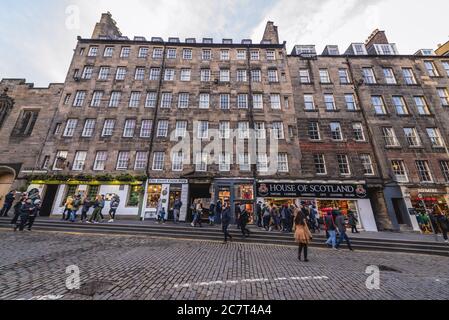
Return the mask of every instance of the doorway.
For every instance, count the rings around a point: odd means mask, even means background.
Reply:
[[[40,216],[44,217],[48,217],[52,214],[51,213],[58,189],[59,185],[47,185],[46,188],[45,195],[43,199],[42,205],[40,213]]]
[[[393,206],[395,213],[396,218],[399,225],[403,225],[405,224],[403,214],[401,209],[401,207],[402,209],[403,199],[397,198],[393,198],[392,200]]]
[[[169,200],[168,215],[168,219],[169,221],[174,220],[174,206],[176,199],[181,199],[182,189],[182,185],[171,185],[170,187]]]
[[[5,196],[8,194],[14,181],[15,177],[15,175],[12,170],[1,170],[0,168],[0,207],[3,207],[4,201]]]

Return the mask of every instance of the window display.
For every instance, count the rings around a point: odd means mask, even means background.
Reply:
[[[148,193],[147,208],[157,209],[158,204],[161,197],[162,187],[162,185],[149,185],[148,188]]]
[[[138,207],[140,200],[140,195],[141,195],[143,191],[143,187],[141,186],[130,186],[130,189],[128,197],[126,206],[129,207]]]

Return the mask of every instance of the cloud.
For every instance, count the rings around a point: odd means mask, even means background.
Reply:
[[[381,0],[318,0],[314,1],[302,0],[279,0],[265,12],[265,16],[253,30],[252,37],[257,39],[264,33],[265,21],[269,20],[273,21],[279,26],[280,38],[286,41],[290,50],[295,44],[315,44],[319,52],[328,44],[336,44],[340,46],[340,51],[344,52],[349,45],[354,42],[364,42],[375,28],[386,30],[391,42],[399,44],[399,50],[405,54],[412,54],[421,47],[435,48],[437,43],[447,41],[446,29],[447,13],[449,9],[449,3],[436,0],[417,1],[397,0],[393,1]],[[431,11],[432,15],[422,14]]]
[[[124,35],[148,37],[159,36],[165,39],[172,36],[181,38],[194,37],[200,39],[204,37],[213,37],[217,42],[222,38],[232,38],[237,41],[244,38],[251,38],[256,42],[260,42],[267,20],[273,21],[279,26],[280,38],[288,42],[289,50],[296,44],[316,44],[319,51],[327,44],[338,44],[342,52],[353,42],[363,42],[375,28],[384,29],[392,42],[396,42],[401,53],[412,53],[421,48],[435,48],[437,44],[447,41],[446,15],[449,10],[449,3],[438,0],[415,1],[397,0],[393,1],[379,0],[225,0],[218,1],[206,0],[111,0],[42,0],[38,1],[22,0],[2,0],[2,4],[10,9],[0,11],[0,77],[24,77],[40,86],[45,86],[50,82],[63,82],[67,73],[78,35],[87,38],[91,36],[95,23],[99,20],[101,13],[110,11]],[[74,4],[79,10],[79,28],[74,29],[66,27],[66,7]]]

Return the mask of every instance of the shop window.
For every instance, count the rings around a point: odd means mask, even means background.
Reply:
[[[89,186],[87,192],[87,198],[91,199],[95,199],[99,193],[100,186]]]
[[[246,185],[236,185],[235,188],[235,195],[236,199],[241,200],[253,200],[254,198],[254,190],[253,185],[249,184],[249,185],[244,184]]]
[[[149,185],[148,187],[148,191],[147,208],[157,209],[158,204],[161,197],[162,187],[162,185]]]
[[[229,205],[231,198],[231,189],[228,187],[219,187],[219,193],[218,197],[220,201],[224,204],[224,203],[228,203]]]
[[[64,196],[62,200],[61,206],[64,206],[69,196],[73,197],[77,194],[78,188],[80,186],[76,185],[67,185],[66,187],[66,191]]]
[[[136,186],[130,186],[130,189],[128,197],[126,206],[129,207],[138,207],[140,200],[140,196],[143,190],[142,186],[138,185]]]

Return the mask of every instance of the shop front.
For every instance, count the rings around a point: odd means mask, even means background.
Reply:
[[[176,199],[180,199],[182,201],[183,205],[180,211],[180,221],[185,222],[187,218],[187,209],[189,205],[189,183],[187,179],[151,179],[146,182],[144,201],[144,210],[142,210],[142,220],[151,219],[157,219],[157,209],[163,207],[168,215],[165,217],[170,221],[174,220],[174,204]]]
[[[441,213],[447,216],[449,215],[449,195],[446,187],[440,188],[439,187],[433,188],[420,188],[402,187],[402,191],[404,196],[404,200],[407,206],[409,214],[411,218],[412,225],[415,231],[419,231],[424,234],[432,234],[438,231],[438,227],[435,221],[435,215]]]
[[[234,217],[233,224],[235,221],[236,206],[245,209],[249,213],[250,219],[250,223],[253,223],[255,219],[254,215],[255,211],[255,204],[254,179],[215,179],[213,187],[213,194],[215,201],[214,200],[215,205],[219,200],[223,204],[227,203],[231,206],[232,216]],[[220,217],[216,217],[216,222],[220,224]]]
[[[365,231],[378,232],[378,231],[369,195],[368,188],[365,184],[351,183],[333,184],[293,182],[259,181],[257,184],[257,202],[261,202],[269,205],[281,206],[287,204],[312,206],[316,207],[321,216],[325,215],[330,211],[337,208],[346,216],[351,212],[357,217],[359,223],[358,228]]]
[[[141,206],[143,195],[143,181],[137,181],[128,183],[116,181],[107,182],[89,181],[77,181],[73,180],[64,182],[52,181],[32,181],[27,191],[36,190],[39,194],[42,200],[42,208],[40,212],[41,217],[62,215],[65,209],[65,204],[68,197],[73,197],[79,194],[83,199],[88,198],[93,200],[99,195],[105,195],[106,205],[102,213],[107,216],[110,206],[110,202],[114,196],[120,196],[120,204],[117,212],[117,216],[130,217],[139,217],[139,213]],[[93,211],[92,207],[89,214]]]

